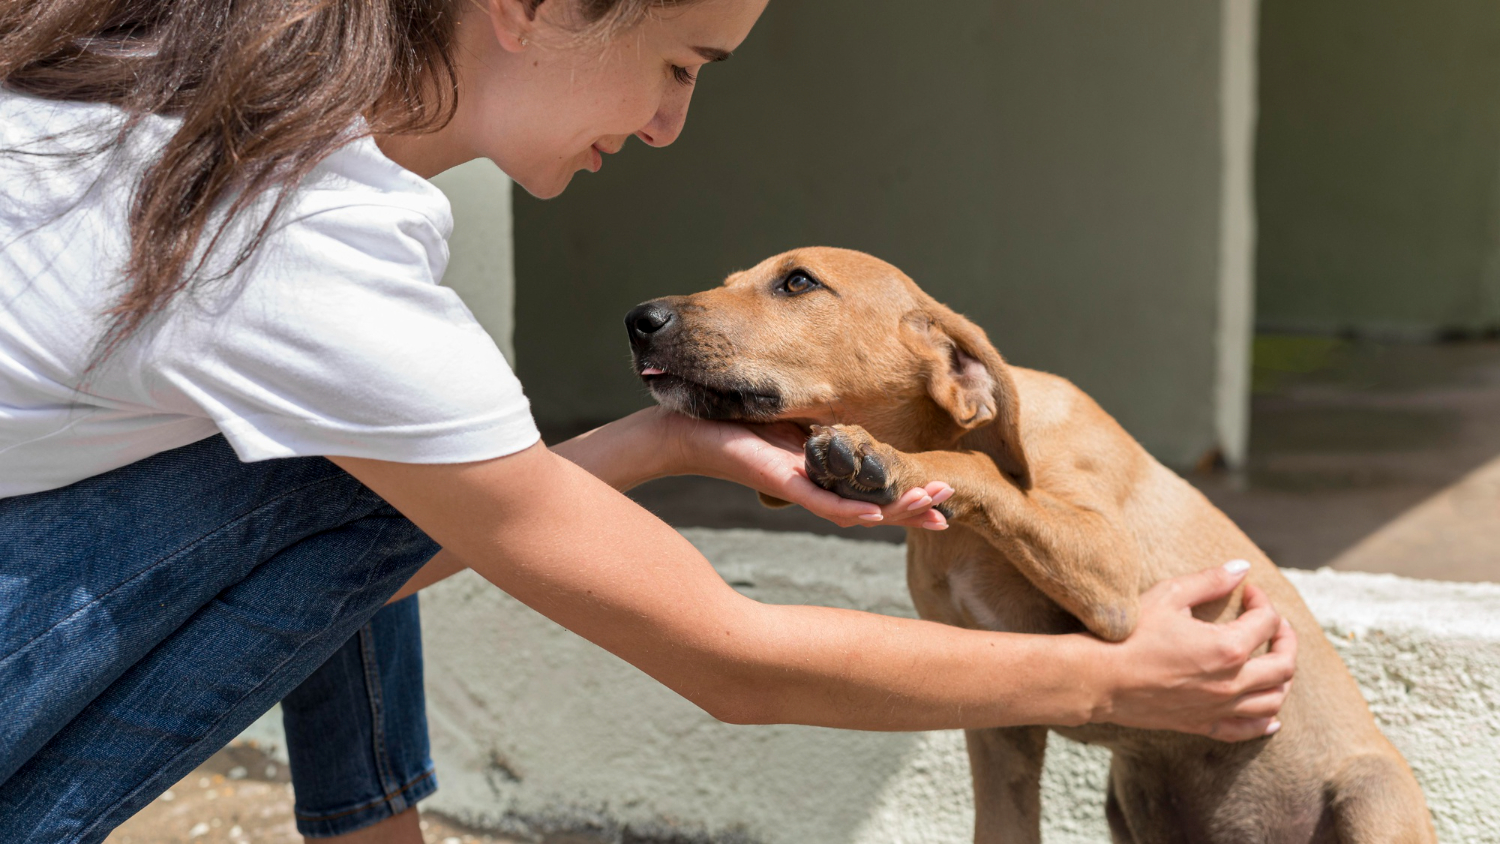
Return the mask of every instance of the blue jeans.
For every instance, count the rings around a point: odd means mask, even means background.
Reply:
[[[427,752],[416,600],[381,607],[438,549],[422,532],[367,488],[324,458],[301,458],[242,465],[222,437],[214,437],[57,490],[0,501],[0,842],[97,842],[284,698],[300,829],[313,836],[346,833],[399,812],[436,788]]]

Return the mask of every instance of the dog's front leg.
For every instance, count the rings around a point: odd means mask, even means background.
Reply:
[[[828,427],[816,426],[805,447],[809,477],[817,484],[842,496],[882,504],[894,502],[905,490],[935,481],[946,481],[956,493],[938,508],[952,523],[977,531],[994,546],[1038,589],[1082,622],[1094,634],[1112,642],[1125,639],[1136,626],[1142,584],[1138,550],[1105,506],[1065,498],[1040,489],[1022,490],[1004,474],[989,455],[975,451],[903,453],[879,442],[859,426],[839,425]]]
[[[1043,727],[1014,728],[965,731],[974,785],[975,807],[975,844],[1041,844],[1041,818],[1040,785],[1048,731]]]

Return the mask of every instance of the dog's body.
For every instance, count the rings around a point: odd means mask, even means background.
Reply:
[[[1135,627],[1140,592],[1162,580],[1230,559],[1251,560],[1251,576],[1300,635],[1298,673],[1275,736],[1235,745],[1183,734],[1091,725],[1057,732],[1113,750],[1107,816],[1117,844],[1365,844],[1376,842],[1427,844],[1435,840],[1424,799],[1407,764],[1380,732],[1349,673],[1290,583],[1252,542],[1190,485],[1153,459],[1092,400],[1063,378],[1008,366],[979,329],[925,295],[898,270],[868,256],[843,250],[807,249],[773,258],[708,292],[646,303],[627,317],[639,370],[663,404],[698,416],[753,421],[793,420],[809,428],[808,467],[812,479],[844,496],[887,504],[909,488],[946,480],[956,492],[941,508],[953,526],[948,532],[908,531],[908,582],[923,618],[969,628],[1052,634],[1086,630],[1115,642]],[[969,731],[979,844],[1039,842],[1041,769],[1048,727]],[[1204,618],[1231,619],[1240,610],[1236,599],[1198,609]]]

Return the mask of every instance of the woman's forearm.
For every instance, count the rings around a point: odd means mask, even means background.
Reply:
[[[650,409],[617,420],[561,443],[549,447],[552,452],[566,458],[617,490],[626,491],[642,483],[673,473],[672,467],[683,461],[682,455],[670,453],[679,444],[663,438],[655,417],[659,410]]]
[[[618,490],[625,491],[645,482],[669,473],[662,464],[662,451],[666,446],[661,437],[643,424],[650,411],[623,418],[552,447],[553,452],[563,456]],[[450,552],[442,550],[387,602],[394,603],[466,569],[466,565]]]
[[[735,592],[681,535],[555,455],[538,449],[485,466],[408,466],[339,459],[349,469],[409,515],[452,554],[501,588],[569,629],[610,650],[716,716],[734,722],[784,722],[864,729],[950,728],[1025,723],[1077,723],[1090,716],[1097,692],[1075,678],[1103,679],[1083,665],[1085,655],[1069,641],[967,631],[925,622],[836,609],[763,605]]]
[[[1100,670],[1101,644],[1084,636],[1034,636],[966,630],[928,622],[822,607],[757,605],[752,611],[762,618],[742,623],[747,639],[743,661],[727,660],[715,672],[722,687],[710,690],[678,689],[720,719],[736,723],[787,723],[866,730],[894,731],[1001,727],[1033,724],[1072,725],[1086,723],[1105,711],[1112,677]]]

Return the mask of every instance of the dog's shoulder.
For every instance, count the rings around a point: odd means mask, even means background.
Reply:
[[[1082,424],[1087,425],[1112,419],[1089,395],[1067,378],[1046,372],[1018,367],[1010,367],[1017,387],[1023,426],[1028,432],[1042,433]]]
[[[1039,478],[1047,478],[1049,483],[1070,487],[1082,482],[1086,475],[1112,487],[1139,482],[1154,463],[1136,440],[1090,396],[1068,379],[1054,374],[1012,366],[1020,406],[1021,430],[1028,455]]]

